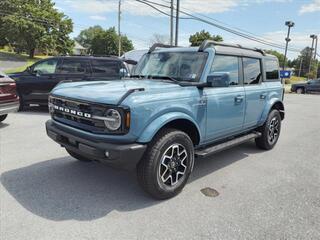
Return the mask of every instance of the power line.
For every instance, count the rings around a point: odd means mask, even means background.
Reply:
[[[189,13],[185,11],[180,10],[180,12],[187,16],[191,17],[191,19],[197,20],[202,22],[208,24],[236,35],[253,41],[266,45],[277,48],[281,49],[285,49],[285,47],[276,43],[270,42],[263,39],[252,36],[249,35],[235,30],[207,20],[194,15]],[[142,2],[147,2],[147,3],[156,5],[168,8],[166,5],[151,1],[146,0],[142,1],[141,0],[137,0],[137,1]],[[300,52],[300,50],[296,49],[290,48],[289,51],[296,52]]]

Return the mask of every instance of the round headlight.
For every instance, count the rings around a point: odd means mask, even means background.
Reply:
[[[121,116],[119,112],[117,110],[113,109],[108,109],[106,113],[106,120],[104,120],[105,126],[110,130],[114,131],[119,129],[121,125]]]

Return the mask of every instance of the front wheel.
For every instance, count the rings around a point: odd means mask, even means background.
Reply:
[[[164,129],[158,133],[149,145],[147,150],[143,158],[139,163],[137,167],[137,172],[138,180],[143,189],[152,196],[157,199],[167,199],[175,196],[183,189],[193,168],[194,162],[194,148],[193,143],[188,135],[181,131],[173,129]]]
[[[297,94],[304,94],[305,92],[303,88],[298,88],[296,91]]]
[[[7,117],[7,114],[3,115],[1,115],[0,118],[0,122],[4,121]]]
[[[260,137],[255,139],[256,145],[260,148],[265,150],[269,150],[273,148],[276,144],[279,138],[281,129],[281,118],[280,114],[278,110],[272,110],[269,114],[267,120],[264,125],[259,128],[260,133],[261,131],[261,135]]]

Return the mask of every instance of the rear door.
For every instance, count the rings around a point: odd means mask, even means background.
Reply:
[[[242,131],[245,107],[245,97],[244,88],[242,84],[241,61],[240,57],[223,55],[216,55],[213,64],[210,75],[219,72],[228,73],[230,77],[229,86],[225,87],[212,87],[203,89],[207,99],[207,108],[206,139],[207,141],[218,140],[238,133]]]
[[[91,73],[90,69],[89,60],[85,59],[77,58],[64,58],[61,64],[59,64],[57,71],[57,78],[61,81],[79,81],[90,80]]]
[[[108,80],[119,79],[120,75],[120,68],[125,68],[125,67],[121,61],[114,60],[100,59],[91,59],[92,76],[92,80]]]
[[[246,97],[245,105],[246,103],[245,110],[244,129],[253,127],[257,125],[260,120],[267,101],[267,93],[265,85],[262,81],[263,76],[262,71],[262,60],[258,58],[244,57],[242,59],[243,66],[244,88]]]

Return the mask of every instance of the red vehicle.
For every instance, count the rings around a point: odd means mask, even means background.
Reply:
[[[14,112],[18,110],[19,108],[19,98],[16,91],[16,85],[15,81],[10,78],[4,74],[5,73],[0,72],[0,122],[1,122],[6,119],[8,113]]]

